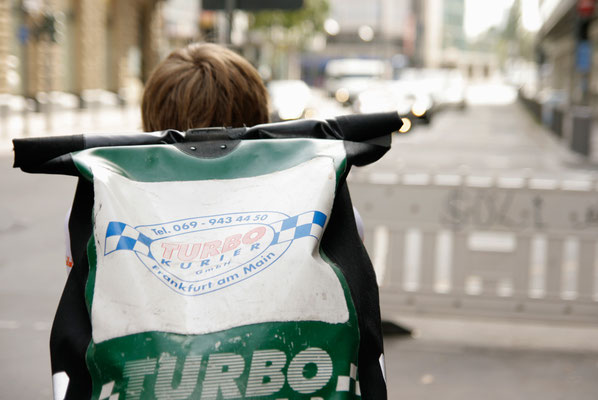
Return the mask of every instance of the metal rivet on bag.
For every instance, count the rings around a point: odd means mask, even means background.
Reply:
[[[220,146],[221,149],[226,149],[227,147],[227,145],[225,144],[223,144],[221,145]]]
[[[191,145],[190,150],[195,151],[197,148],[193,146],[192,147]]]

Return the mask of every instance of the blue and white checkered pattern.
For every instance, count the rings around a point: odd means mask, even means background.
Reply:
[[[105,249],[105,256],[117,250],[130,250],[151,257],[150,246],[152,240],[132,227],[124,223],[113,221],[109,223],[106,234]]]
[[[319,211],[310,211],[277,222],[271,225],[275,232],[272,244],[283,243],[307,236],[311,236],[320,239],[327,218],[325,214]]]

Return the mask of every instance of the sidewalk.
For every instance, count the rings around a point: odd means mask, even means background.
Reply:
[[[0,154],[5,154],[12,151],[12,139],[16,138],[46,136],[69,135],[87,133],[101,133],[132,132],[141,130],[141,122],[139,105],[132,105],[125,107],[118,107],[106,106],[97,108],[57,110],[52,113],[50,118],[44,113],[29,112],[25,121],[21,112],[11,112],[4,118],[0,118]]]
[[[515,399],[530,400],[558,400],[562,399],[595,400],[598,386],[598,329],[594,326],[532,323],[501,320],[403,316],[398,319],[406,326],[414,328],[414,337],[385,336],[385,345],[389,399],[446,400],[476,399],[493,400]]]
[[[588,324],[577,324],[558,322],[527,321],[492,318],[479,318],[431,316],[419,316],[411,315],[396,316],[395,321],[404,327],[412,329],[412,340],[423,343],[434,343],[455,346],[482,347],[498,350],[520,350],[561,352],[583,354],[594,353],[598,359],[598,326]]]

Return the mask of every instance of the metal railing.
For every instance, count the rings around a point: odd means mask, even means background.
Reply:
[[[598,323],[598,275],[596,266],[598,258],[598,181],[592,177],[569,179],[502,177],[464,175],[371,173],[355,170],[349,178],[352,198],[366,224],[366,247],[374,264],[380,288],[383,318],[389,319],[406,313],[443,314]]]

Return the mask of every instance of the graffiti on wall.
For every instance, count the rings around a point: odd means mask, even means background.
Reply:
[[[451,190],[446,197],[442,209],[440,219],[442,225],[447,228],[458,230],[468,227],[487,229],[493,228],[515,230],[532,229],[541,230],[547,227],[544,216],[544,198],[538,195],[533,196],[522,205],[520,200],[516,205],[517,192],[512,190],[502,190],[495,188],[466,188],[460,187]]]

